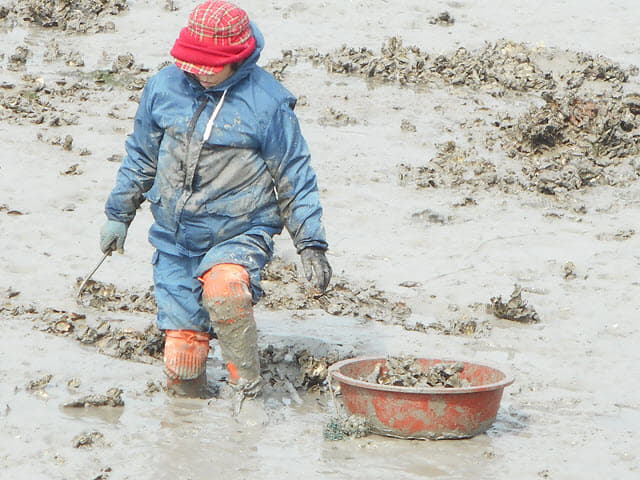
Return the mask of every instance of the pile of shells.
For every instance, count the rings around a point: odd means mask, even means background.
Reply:
[[[474,151],[466,151],[458,147],[453,140],[440,145],[435,158],[423,166],[410,166],[402,163],[397,166],[400,184],[405,185],[411,184],[419,188],[457,187],[462,185],[483,186],[489,186],[496,185],[499,180],[495,164],[481,157]]]
[[[149,325],[143,332],[130,328],[116,328],[107,320],[102,320],[97,323],[89,322],[84,314],[52,308],[47,308],[42,311],[33,306],[0,306],[0,313],[17,317],[22,317],[33,322],[33,328],[46,333],[58,336],[68,337],[82,344],[95,346],[100,352],[112,357],[137,361],[144,363],[149,363],[156,359],[161,359],[164,345],[164,333],[157,329],[154,324]]]
[[[425,387],[436,387],[459,388],[471,386],[470,382],[464,378],[460,378],[458,374],[464,370],[464,364],[460,362],[448,363],[441,363],[433,365],[425,370],[415,358],[410,356],[402,356],[400,357],[388,357],[384,363],[378,363],[372,373],[361,379],[369,383],[420,388]]]
[[[490,323],[486,320],[482,320],[471,318],[466,318],[456,318],[449,320],[442,320],[433,322],[426,325],[417,322],[414,329],[415,331],[432,332],[440,333],[444,335],[466,336],[481,337],[485,337],[489,335],[492,327]]]
[[[401,39],[397,37],[391,37],[382,47],[379,55],[366,48],[356,48],[344,46],[338,51],[324,55],[316,54],[311,58],[316,65],[322,64],[331,73],[357,75],[369,78],[375,78],[387,81],[393,81],[408,85],[423,84],[433,80],[433,76],[428,67],[429,55],[414,46],[404,47]]]
[[[505,40],[487,44],[479,50],[471,51],[461,48],[450,55],[440,55],[431,61],[429,54],[415,46],[404,46],[401,38],[395,36],[388,39],[382,46],[378,54],[365,47],[353,47],[345,46],[334,52],[324,54],[312,49],[287,50],[283,53],[282,58],[271,62],[266,68],[282,78],[287,65],[295,64],[300,60],[310,60],[316,65],[322,65],[331,73],[354,75],[385,81],[397,82],[403,85],[416,85],[427,84],[439,79],[453,85],[464,85],[475,88],[484,86],[521,92],[547,90],[556,88],[556,84],[549,72],[544,72],[532,59],[535,52],[525,45]]]
[[[115,387],[110,389],[104,394],[91,394],[83,396],[75,400],[65,403],[62,407],[69,408],[103,407],[107,406],[112,407],[120,407],[124,406],[124,401],[122,398],[123,390],[119,388]]]
[[[109,16],[117,15],[128,9],[127,0],[21,0],[6,8],[5,18],[12,14],[18,19],[47,28],[56,28],[67,31],[83,33],[113,30],[113,23],[108,20]]]
[[[634,159],[640,152],[640,95],[629,95],[623,98],[601,97],[594,99],[584,99],[572,96],[560,98],[548,96],[543,106],[533,108],[510,128],[504,145],[509,156],[520,159],[523,166],[523,172],[532,186],[540,192],[554,194],[560,189],[574,190],[593,185],[619,185],[636,179],[640,170],[640,166]]]
[[[624,68],[618,64],[605,57],[600,55],[594,56],[583,53],[576,53],[577,61],[581,68],[579,71],[583,75],[585,79],[594,80],[627,82],[630,76],[638,75],[639,71],[637,66],[632,66],[628,68]]]
[[[99,328],[85,330],[84,334],[78,339],[83,343],[94,344],[101,353],[117,358],[136,361],[144,363],[149,363],[152,359],[161,360],[163,356],[165,333],[157,329],[155,325],[149,325],[144,331],[140,331],[132,329],[122,329],[112,328],[104,322],[97,327]]]
[[[119,291],[115,285],[94,280],[89,280],[83,290],[80,300],[82,304],[104,311],[127,311],[147,313],[157,313],[157,308],[153,290],[153,286],[144,291],[132,290]],[[77,278],[77,285],[81,285],[83,278]]]
[[[487,312],[494,315],[499,318],[504,319],[511,320],[523,323],[535,323],[539,322],[539,317],[534,308],[529,305],[522,297],[522,291],[520,286],[516,284],[510,297],[507,301],[503,301],[501,297],[492,297],[487,307]]]
[[[292,345],[276,346],[269,344],[260,351],[261,372],[265,385],[269,385],[273,389],[295,395],[295,389],[303,389],[309,391],[324,391],[326,386],[328,374],[328,367],[332,364],[347,357],[336,351],[323,354],[313,352],[306,348],[300,348]]]
[[[483,86],[491,86],[521,92],[547,90],[556,88],[556,84],[550,72],[544,72],[532,59],[532,50],[523,44],[505,40],[501,40],[495,43],[488,43],[480,50],[471,52],[461,47],[452,56],[441,55],[436,58],[431,69],[449,83],[455,85],[464,85],[476,88]]]
[[[78,115],[66,111],[59,105],[54,104],[53,98],[72,97],[77,102],[86,97],[83,93],[87,87],[75,82],[67,86],[66,81],[47,86],[41,78],[36,78],[30,75],[25,75],[22,79],[22,85],[18,86],[11,84],[4,84],[0,91],[0,120],[7,120],[17,124],[23,124],[27,122],[39,125],[57,126],[76,125],[79,120]]]
[[[263,271],[262,284],[265,294],[260,304],[270,309],[304,310],[309,309],[321,309],[332,315],[346,315],[360,317],[365,319],[395,324],[402,324],[409,316],[411,312],[409,308],[405,303],[388,299],[383,292],[371,285],[358,287],[337,276],[333,278],[330,289],[321,295],[309,288],[304,282],[295,264],[288,264],[278,257],[274,257]]]
[[[515,120],[506,115],[499,121],[502,146],[507,156],[517,161],[511,168],[499,173],[495,163],[484,159],[473,149],[466,151],[451,142],[440,145],[436,156],[425,165],[411,166],[402,163],[397,166],[400,184],[424,188],[458,187],[464,185],[487,188],[496,187],[506,190],[513,187],[548,194],[577,190],[595,185],[622,186],[636,180],[640,174],[640,94],[630,94],[623,97],[602,96],[592,100],[572,96],[559,96],[545,95],[545,105],[531,108],[526,114]]]

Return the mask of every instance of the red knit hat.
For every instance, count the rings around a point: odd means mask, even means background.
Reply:
[[[170,53],[175,58],[177,66],[187,72],[198,75],[210,75],[221,71],[226,64],[234,63],[248,58],[254,51],[256,46],[249,24],[249,18],[245,11],[230,2],[210,0],[197,6],[190,15],[188,26],[182,29]]]

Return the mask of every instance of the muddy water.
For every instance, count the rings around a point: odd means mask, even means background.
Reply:
[[[151,332],[154,305],[149,296],[151,250],[145,239],[151,216],[144,207],[129,231],[126,255],[110,258],[96,275],[97,285],[114,285],[114,291],[97,290],[78,305],[74,297],[77,282],[98,260],[97,238],[104,200],[110,190],[143,81],[169,59],[166,54],[194,2],[131,1],[116,16],[106,11],[82,23],[75,12],[69,28],[33,25],[1,9],[11,4],[46,5],[36,1],[0,3],[0,98],[0,183],[0,262],[3,274],[0,280],[0,478],[297,478],[304,475],[319,478],[635,478],[638,474],[640,396],[620,381],[638,377],[638,217],[640,213],[634,94],[639,93],[635,2],[434,2],[422,6],[400,1],[391,16],[388,2],[245,2],[268,38],[264,60],[301,99],[297,109],[319,177],[336,281],[326,298],[309,295],[293,267],[298,260],[287,237],[277,238],[276,249],[281,263],[265,278],[268,295],[255,312],[271,388],[260,402],[246,404],[240,417],[234,418],[216,343],[209,362],[210,380],[220,392],[208,400],[183,400],[165,395],[156,335]],[[336,411],[316,359],[339,359],[354,355],[433,356],[495,364],[516,377],[507,389],[495,425],[485,434],[464,441],[420,442],[369,436],[338,441],[324,441],[324,427]],[[62,407],[89,396],[94,399],[120,389],[123,406]],[[454,22],[430,22],[446,10]],[[363,71],[343,67],[358,60]],[[295,60],[280,51],[303,52]]]

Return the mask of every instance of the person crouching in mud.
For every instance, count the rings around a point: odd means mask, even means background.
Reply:
[[[101,251],[123,251],[127,230],[144,198],[149,201],[155,221],[149,230],[149,241],[156,249],[152,260],[159,329],[166,331],[164,362],[169,390],[182,394],[197,391],[194,386],[206,385],[206,363],[211,335],[217,335],[230,383],[240,395],[253,396],[260,392],[261,384],[257,332],[252,306],[261,297],[260,272],[273,255],[273,237],[286,227],[301,258],[304,274],[314,287],[325,292],[333,272],[325,255],[327,248],[316,176],[310,164],[310,155],[293,108],[297,99],[256,63],[264,44],[262,34],[243,9],[226,1],[206,1],[194,9],[170,52],[176,61],[149,79],[140,99],[133,132],[126,141],[126,153],[105,208],[107,218],[100,235]]]

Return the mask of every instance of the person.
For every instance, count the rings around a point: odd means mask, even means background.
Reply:
[[[306,279],[321,292],[325,291],[333,274],[325,253],[328,247],[324,230],[316,175],[311,165],[309,150],[294,112],[296,98],[257,63],[265,42],[261,33],[242,8],[226,1],[207,1],[195,7],[170,52],[175,62],[159,71],[145,85],[135,118],[133,133],[125,140],[126,152],[105,207],[107,220],[100,232],[101,251],[123,253],[128,228],[143,200],[148,200],[155,221],[149,229],[149,241],[155,249],[152,261],[159,330],[165,330],[164,368],[169,388],[177,393],[194,395],[206,381],[206,362],[211,336],[217,336],[230,384],[245,397],[257,394],[261,387],[259,355],[253,307],[263,293],[260,284],[261,270],[273,255],[273,238],[286,227],[300,256]]]

